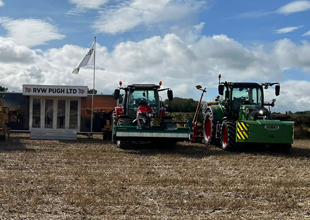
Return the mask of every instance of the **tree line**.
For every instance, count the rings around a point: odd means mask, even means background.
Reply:
[[[167,99],[163,102],[164,106],[166,104],[168,105],[167,110],[167,111],[172,112],[195,112],[198,105],[198,101],[196,101],[191,98],[185,98],[173,97],[175,98],[171,101]]]

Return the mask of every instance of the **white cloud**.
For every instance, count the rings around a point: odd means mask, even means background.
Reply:
[[[185,25],[176,25],[170,28],[171,32],[175,34],[188,44],[191,44],[201,37],[201,34],[205,24],[204,22],[200,22],[199,24],[193,26]]]
[[[0,7],[4,6],[4,4],[2,0],[0,0]]]
[[[310,10],[310,1],[295,1],[280,7],[277,11],[278,13],[287,15],[290,14],[305,11]]]
[[[240,19],[249,18],[258,18],[267,16],[274,13],[274,12],[258,11],[250,11],[252,12],[248,12],[242,13],[238,15],[237,14],[237,18],[242,18]]]
[[[70,0],[68,1],[72,4],[75,4],[78,8],[95,9],[100,9],[100,7],[108,2],[110,0],[86,0],[88,1],[82,0]]]
[[[35,59],[35,52],[28,48],[28,47],[21,45],[22,46],[17,45],[13,42],[6,39],[0,37],[0,61],[4,63],[33,63]]]
[[[309,31],[303,34],[302,36],[310,36],[310,29]]]
[[[280,83],[281,88],[280,91],[280,96],[276,98],[276,102],[275,107],[270,110],[273,111],[279,111],[281,112],[290,111],[294,112],[299,111],[303,111],[310,110],[310,96],[304,94],[309,94],[310,92],[310,83],[309,81],[301,80],[302,81],[294,80],[287,80]],[[274,98],[275,98],[274,93],[274,88],[271,87],[267,90],[265,90],[266,96],[271,98],[266,98],[266,101],[270,100]]]
[[[276,33],[281,34],[292,32],[303,27],[303,25],[295,27],[288,27],[276,30]]]
[[[86,10],[92,9],[96,10],[100,10],[103,5],[109,2],[109,0],[87,0],[89,1],[81,0],[69,0],[69,3],[77,5],[76,6],[65,14],[70,15],[78,15],[82,13],[86,12]]]
[[[125,32],[136,27],[140,25],[148,25],[162,22],[167,21],[177,20],[188,17],[195,12],[199,10],[207,3],[203,1],[198,1],[182,0],[178,1],[168,0],[153,1],[151,2],[148,0],[134,0],[131,2],[127,2],[105,10],[101,12],[101,18],[95,22],[94,27],[98,32],[105,33],[115,34]]]
[[[297,44],[288,39],[277,41],[271,48],[267,48],[263,45],[253,48],[248,48],[225,35],[203,36],[189,44],[174,34],[168,34],[163,37],[156,36],[137,42],[123,42],[119,44],[110,52],[104,47],[98,44],[96,48],[96,88],[100,93],[112,94],[118,83],[121,79],[124,85],[135,83],[157,83],[162,80],[163,86],[172,88],[176,97],[187,97],[199,99],[194,85],[201,84],[207,87],[208,92],[205,97],[209,100],[213,99],[216,94],[208,93],[218,85],[218,73],[222,74],[223,80],[232,81],[253,81],[258,82],[277,81],[281,83],[281,95],[278,99],[275,111],[296,110],[307,110],[308,105],[310,109],[310,100],[303,96],[309,93],[310,83],[303,81],[285,82],[284,70],[301,69],[305,72],[310,73],[310,44],[307,40]],[[85,85],[92,89],[93,66],[83,67],[77,75],[71,73],[73,69],[88,51],[91,45],[87,48],[83,48],[73,45],[66,45],[61,48],[56,48],[43,51],[36,51],[24,46],[20,46],[13,42],[6,39],[0,38],[0,70],[1,85],[9,88],[10,91],[20,91],[23,84]],[[274,91],[270,89],[270,96],[267,91],[267,100],[274,98]],[[201,24],[194,28],[199,32],[203,25]],[[293,91],[293,95],[289,94]]]
[[[300,45],[295,44],[295,43],[288,39],[284,39],[277,41],[274,46],[273,53],[274,57],[277,59],[277,63],[281,68],[285,70],[288,69],[293,69],[297,68],[301,69],[305,72],[309,72],[310,70],[310,45],[309,41],[302,41],[302,44]]]
[[[59,40],[64,38],[65,36],[60,34],[55,26],[43,20],[37,19],[21,19],[15,20],[8,18],[4,17],[0,17],[0,22],[7,31],[7,39],[13,41],[19,45],[34,46],[45,44],[51,40]]]

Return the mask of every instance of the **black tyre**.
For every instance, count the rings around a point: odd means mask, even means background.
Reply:
[[[235,151],[240,151],[242,146],[238,143],[237,144],[235,140],[236,136],[236,122],[233,120],[224,120],[221,132],[221,148],[224,150],[228,151],[232,151],[237,152]]]
[[[132,148],[132,141],[126,140],[117,140],[116,143],[119,148],[124,149],[128,149]],[[131,126],[132,124],[132,120],[128,118],[119,118],[117,124],[119,126]]]
[[[208,110],[204,118],[203,127],[203,132],[204,142],[206,145],[213,144],[219,146],[220,146],[220,142],[219,139],[216,139],[216,121],[213,120],[213,115],[211,111],[209,110]]]

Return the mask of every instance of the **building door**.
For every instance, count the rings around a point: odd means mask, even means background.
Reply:
[[[80,128],[80,114],[81,116],[80,107],[81,103],[80,99],[65,98],[45,98],[41,97],[41,98],[34,97],[30,99],[30,127],[35,129],[58,130],[62,129],[79,130]]]
[[[55,126],[53,126],[54,112],[54,100],[52,99],[45,99],[44,102],[45,100],[44,115],[44,128],[51,129]]]
[[[70,108],[69,125],[69,129],[78,129],[78,100],[70,100]]]
[[[66,124],[66,100],[56,100],[58,101],[57,110],[57,129],[65,129],[67,125]]]

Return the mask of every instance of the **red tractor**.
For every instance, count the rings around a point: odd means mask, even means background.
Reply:
[[[116,89],[114,94],[115,98],[121,102],[114,110],[112,118],[112,141],[117,144],[121,148],[130,148],[133,142],[145,141],[170,147],[175,145],[177,141],[189,140],[190,134],[190,127],[178,127],[176,122],[171,117],[166,115],[165,109],[162,105],[161,97],[159,96],[159,92],[167,90],[167,96],[169,100],[173,100],[173,95],[172,90],[168,88],[162,89],[161,84],[157,85],[153,84],[135,84],[122,87],[122,83],[120,81],[120,87]],[[120,90],[124,90],[124,95],[120,96]]]

